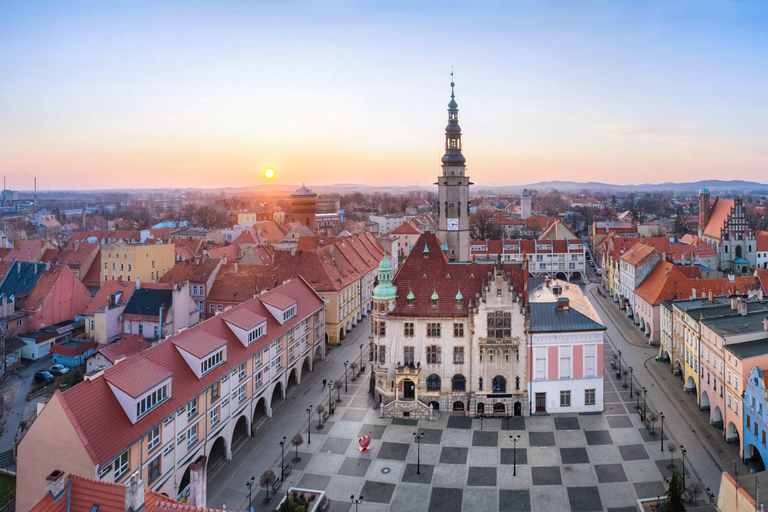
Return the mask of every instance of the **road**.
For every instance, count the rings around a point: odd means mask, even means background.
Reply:
[[[0,439],[0,453],[13,449],[16,434],[27,404],[26,396],[32,387],[33,381],[34,373],[48,367],[52,364],[52,357],[48,356],[40,360],[33,362],[15,374],[10,375],[4,383],[4,387],[19,382],[10,412]]]
[[[280,442],[285,435],[289,441],[295,433],[302,433],[307,443],[307,426],[308,416],[305,410],[311,405],[315,407],[321,403],[328,407],[328,390],[322,387],[323,378],[330,382],[344,375],[344,362],[359,359],[361,343],[367,360],[370,330],[370,316],[362,320],[343,341],[341,347],[334,347],[328,356],[322,361],[315,363],[314,371],[304,377],[299,385],[290,390],[285,401],[274,410],[273,417],[265,421],[259,429],[256,436],[235,447],[233,451],[232,460],[212,470],[208,476],[208,507],[221,508],[221,504],[226,504],[228,510],[247,510],[248,495],[246,483],[252,476],[256,479],[254,494],[258,491],[259,477],[264,471],[271,469],[279,474],[281,458]],[[292,457],[292,449],[286,449],[286,462]],[[313,427],[317,420],[317,414],[312,415]]]

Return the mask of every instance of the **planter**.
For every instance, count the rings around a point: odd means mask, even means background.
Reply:
[[[319,512],[327,508],[329,501],[325,495],[325,491],[319,490],[314,490],[295,487],[290,487],[286,493],[278,504],[274,509],[279,510],[283,503],[290,499],[300,505],[305,507],[305,512]]]

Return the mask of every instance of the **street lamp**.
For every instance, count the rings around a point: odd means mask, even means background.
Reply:
[[[685,489],[685,455],[688,451],[682,446],[684,445],[680,445],[680,449],[682,456],[682,479],[683,489]]]
[[[521,437],[519,434],[516,436],[510,435],[510,439],[513,443],[513,476],[516,476],[516,445],[518,441],[520,441]]]
[[[360,347],[360,366],[362,369],[363,361],[363,346],[364,346],[361,342]]]
[[[311,444],[311,417],[313,406],[311,405],[305,410],[308,414],[308,444]]]
[[[347,369],[349,362],[350,361],[346,361],[344,362],[345,372],[345,393],[349,392],[348,391],[347,378]]]
[[[328,412],[330,413],[332,409],[331,410],[332,396],[332,391],[333,383],[331,382],[328,383],[329,395],[329,405]]]
[[[631,367],[629,367],[630,375],[630,399],[633,393],[633,368]]]
[[[643,421],[647,420],[646,419],[646,410],[647,412],[646,405],[646,399],[647,389],[644,387],[642,388],[644,401],[643,412]]]
[[[711,505],[715,496],[714,493],[711,492],[711,488],[707,486],[706,491],[707,495],[709,499],[709,504]]]
[[[618,368],[619,376],[621,373],[621,357],[622,353],[621,350],[618,350]]]
[[[353,493],[351,496],[351,502],[356,505],[355,506],[355,512],[358,512],[358,505],[363,502],[363,496],[361,495],[356,499]]]
[[[624,382],[622,386],[625,390],[628,387],[627,382],[627,371],[624,371]]]
[[[423,432],[419,434],[413,433],[414,440],[417,442],[417,474],[420,474],[420,445],[421,441],[424,437],[424,433]]]
[[[250,480],[246,482],[246,487],[248,488],[249,504],[249,511],[252,507],[252,488],[254,484],[255,478],[253,475]]]
[[[286,441],[286,437],[284,436],[282,440],[279,444],[280,444],[281,448],[281,473],[280,478],[282,482],[282,480],[285,473],[284,470],[284,448]]]
[[[662,453],[664,451],[663,442],[663,429],[665,416],[664,416],[663,412],[660,412],[659,416],[661,421],[661,437],[660,442],[661,440],[661,449]]]

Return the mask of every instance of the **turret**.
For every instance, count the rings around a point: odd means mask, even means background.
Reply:
[[[705,187],[701,189],[699,196],[699,223],[698,234],[700,238],[704,231],[709,220],[710,212],[710,194],[707,188]]]

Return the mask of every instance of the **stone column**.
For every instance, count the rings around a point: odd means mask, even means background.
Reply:
[[[188,500],[189,505],[199,507],[206,507],[207,499],[207,456],[200,456],[190,467],[190,494]]]

